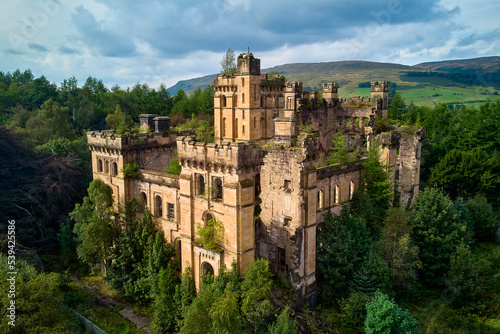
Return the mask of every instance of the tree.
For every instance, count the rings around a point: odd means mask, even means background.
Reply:
[[[353,212],[366,220],[373,235],[377,237],[380,232],[381,224],[389,207],[390,202],[394,194],[391,190],[391,186],[388,174],[388,167],[381,164],[380,159],[380,151],[378,145],[372,145],[368,154],[368,158],[363,162],[364,172],[361,178],[361,186],[354,199],[353,208]],[[363,195],[367,196],[366,199]]]
[[[419,333],[416,319],[407,311],[400,307],[385,294],[377,291],[374,296],[366,305],[367,314],[365,321],[365,333],[369,334],[382,333],[393,334],[406,333],[410,334]]]
[[[427,188],[419,194],[411,206],[410,217],[409,223],[413,228],[413,240],[420,250],[420,258],[422,262],[421,275],[426,283],[433,285],[442,285],[442,277],[449,271],[451,256],[455,253],[456,249],[463,239],[467,228],[466,222],[460,220],[460,216],[449,197],[445,195],[440,191],[434,188]]]
[[[98,178],[90,183],[88,190],[88,196],[84,198],[82,204],[77,204],[70,216],[75,222],[73,231],[76,234],[78,258],[84,263],[88,265],[92,268],[97,264],[101,264],[101,271],[104,272],[105,256],[107,251],[112,244],[116,233],[115,219],[114,217],[115,213],[112,206],[113,202],[112,192],[111,188]]]
[[[181,279],[181,283],[175,287],[174,301],[175,301],[177,313],[177,319],[176,330],[180,330],[182,326],[184,318],[188,308],[196,297],[196,288],[194,283],[191,277],[191,270],[188,266],[182,275]]]
[[[468,209],[471,216],[472,224],[472,228],[474,232],[476,238],[480,241],[493,241],[495,238],[495,234],[497,230],[500,226],[500,222],[495,216],[492,206],[488,202],[485,196],[481,195],[477,195],[473,198],[469,199],[466,203]]]
[[[497,156],[481,151],[477,150],[469,152],[454,149],[446,153],[446,154],[431,170],[431,174],[428,183],[437,187],[441,188],[453,198],[460,197],[472,197],[479,193],[483,193],[493,201],[498,201],[498,194],[500,191],[500,160]]]
[[[380,241],[381,254],[390,268],[392,285],[396,292],[404,293],[410,290],[416,282],[417,278],[417,270],[421,267],[421,263],[419,259],[419,248],[411,241],[412,228],[408,223],[408,215],[405,210],[398,208],[391,208],[388,212],[387,216],[384,222],[384,227]]]
[[[161,268],[158,276],[158,280],[154,295],[154,319],[152,323],[152,327],[155,332],[164,333],[174,331],[177,324],[177,311],[175,302],[172,296],[174,295],[177,282],[174,272],[174,267],[171,263],[165,267],[167,268]]]
[[[106,123],[108,128],[119,133],[125,133],[133,125],[133,121],[131,116],[122,111],[121,106],[117,104],[114,113],[110,114],[106,117]]]
[[[398,94],[395,94],[392,100],[388,109],[388,117],[391,119],[400,121],[404,119],[406,114],[406,107],[405,102],[401,95],[397,93]]]
[[[326,303],[332,302],[336,298],[345,295],[348,290],[349,283],[352,279],[355,271],[361,268],[364,256],[368,251],[370,243],[370,238],[364,221],[350,214],[348,207],[343,207],[340,216],[335,216],[328,210],[324,216],[324,222],[318,228],[317,241],[318,281],[321,296]]]
[[[338,128],[336,135],[333,139],[332,144],[333,142],[333,147],[331,147],[331,152],[327,159],[328,163],[332,165],[333,164],[349,164],[354,162],[359,159],[357,157],[358,150],[352,151],[354,152],[349,152],[346,148],[344,142],[344,136],[342,130]]]
[[[363,333],[364,325],[366,317],[366,304],[370,301],[371,297],[364,293],[356,291],[352,291],[347,299],[342,298],[339,302],[340,309],[341,311],[339,317],[340,318],[341,330],[342,333]]]
[[[61,289],[64,284],[64,280],[61,274],[55,273],[37,273],[34,267],[19,259],[16,260],[15,291],[15,297],[11,299],[9,291],[11,284],[8,266],[8,258],[4,255],[0,253],[0,291],[2,292],[0,296],[0,306],[2,310],[0,328],[0,332],[8,334],[25,333],[38,333],[43,334],[58,333],[62,333],[66,334],[73,333],[72,329],[77,330],[71,325],[74,316],[62,307],[63,295]],[[15,301],[15,326],[11,326],[8,322],[12,320],[10,317],[11,300]]]
[[[445,278],[445,283],[448,289],[449,294],[453,297],[454,302],[459,305],[463,303],[470,303],[471,299],[475,297],[475,293],[477,289],[477,285],[479,277],[478,270],[478,261],[472,253],[469,246],[462,243],[457,248],[455,253],[451,259],[450,269]]]
[[[276,322],[272,323],[269,329],[268,334],[296,334],[298,326],[296,320],[290,317],[291,310],[290,306],[286,305],[279,315]]]
[[[230,48],[229,48],[221,61],[221,74],[226,75],[232,75],[236,73],[235,55],[234,51]]]
[[[210,317],[212,321],[212,329],[211,333],[218,334],[228,334],[237,333],[241,327],[241,317],[238,302],[238,295],[236,292],[226,289],[220,298],[218,298],[216,303],[213,304],[210,310]]]
[[[269,270],[269,261],[265,259],[257,259],[251,263],[245,272],[244,278],[241,284],[241,312],[246,322],[253,330],[256,334],[263,327],[267,319],[272,313],[274,309],[270,299],[272,288],[272,274]]]

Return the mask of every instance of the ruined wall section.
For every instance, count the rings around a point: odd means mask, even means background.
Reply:
[[[311,124],[314,131],[317,131],[319,135],[319,150],[325,153],[328,152],[338,129],[342,129],[344,136],[344,143],[353,149],[358,148],[366,150],[370,135],[375,131],[374,127],[376,118],[379,113],[377,108],[372,103],[371,99],[367,98],[354,98],[350,99],[325,99],[322,101],[306,99],[302,100],[301,107],[297,117],[299,126],[303,124]]]
[[[408,208],[412,200],[417,196],[419,191],[420,173],[421,158],[422,142],[425,136],[425,129],[420,129],[415,133],[409,133],[401,132],[401,135],[399,147],[399,155],[397,158],[398,171],[397,180],[397,191],[400,195],[400,205],[403,207]]]
[[[420,174],[421,154],[422,142],[425,136],[425,130],[423,128],[416,130],[406,127],[393,127],[390,132],[386,132],[378,134],[375,140],[381,145],[381,162],[389,168],[390,178],[391,182],[394,186],[394,190],[399,198],[400,204],[403,207],[408,208],[412,201],[417,195],[419,190]]]
[[[317,143],[314,138],[306,138],[299,147],[285,148],[274,146],[269,148],[263,162],[260,175],[261,185],[261,210],[256,237],[258,245],[257,257],[263,257],[270,260],[271,268],[274,272],[290,277],[292,284],[299,300],[310,299],[314,301],[316,289],[315,271],[316,251],[316,176],[315,169],[312,165]]]

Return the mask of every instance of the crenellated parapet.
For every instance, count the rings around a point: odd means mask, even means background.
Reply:
[[[204,169],[211,165],[215,165],[222,166],[227,169],[238,170],[242,168],[259,165],[262,157],[262,151],[259,146],[240,142],[223,142],[220,144],[196,142],[192,137],[177,137],[177,152],[179,161],[182,165],[186,164],[191,165],[197,164],[198,168]]]
[[[159,133],[144,134],[116,134],[105,131],[100,132],[96,131],[86,133],[88,146],[92,149],[98,148],[122,151],[131,150],[135,150],[156,147],[170,146],[175,143],[176,134],[165,136]]]

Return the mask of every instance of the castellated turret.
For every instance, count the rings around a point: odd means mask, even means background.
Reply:
[[[380,99],[381,103],[381,106],[382,110],[387,110],[388,108],[389,83],[388,81],[382,81],[380,82],[371,82],[371,97],[374,101],[378,99]]]
[[[322,87],[323,98],[327,100],[327,101],[330,100],[337,99],[338,88],[338,84],[336,83],[324,83],[323,82]]]

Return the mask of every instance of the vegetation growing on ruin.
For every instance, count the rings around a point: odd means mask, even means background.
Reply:
[[[66,276],[79,266],[82,273],[107,273],[99,279],[117,296],[131,303],[143,303],[154,316],[153,328],[158,332],[195,333],[209,328],[213,332],[232,331],[281,333],[331,331],[358,333],[388,324],[408,325],[406,329],[414,331],[414,318],[421,332],[446,333],[497,333],[500,329],[500,286],[498,272],[500,265],[499,228],[500,159],[498,129],[500,122],[500,102],[487,103],[475,108],[440,105],[430,108],[399,102],[392,121],[411,128],[423,126],[426,131],[422,154],[421,192],[411,208],[388,208],[390,186],[375,173],[364,181],[364,192],[355,193],[351,208],[338,216],[327,216],[318,236],[318,280],[320,295],[317,307],[287,308],[285,304],[294,302],[283,278],[272,277],[264,260],[255,261],[243,279],[235,268],[214,278],[207,276],[197,296],[189,273],[178,274],[173,248],[165,246],[165,240],[147,209],[140,218],[129,208],[124,212],[115,212],[110,197],[110,191],[97,180],[91,183],[90,155],[83,135],[86,130],[106,129],[106,119],[120,118],[109,126],[118,132],[124,114],[126,127],[128,116],[136,123],[141,112],[172,116],[172,125],[176,126],[194,117],[210,127],[213,110],[213,89],[199,89],[189,96],[182,91],[171,97],[163,86],[156,89],[140,84],[126,90],[116,87],[109,89],[96,79],[90,77],[80,88],[73,77],[56,86],[43,77],[35,79],[30,71],[11,73],[0,73],[0,208],[6,220],[0,222],[0,228],[5,231],[5,221],[16,220],[17,242],[39,252],[45,263],[57,262]],[[57,300],[81,307],[90,318],[97,301],[86,297],[62,276],[51,273],[37,273],[32,269],[18,269],[19,318],[38,320],[36,329],[33,321],[19,322],[21,332],[77,332]],[[466,88],[456,87],[455,94],[461,94]],[[463,99],[450,91],[448,98]],[[404,90],[401,95],[404,99],[412,91]],[[197,126],[188,125],[187,130],[196,130]],[[412,95],[423,94],[419,87]],[[5,252],[5,241],[0,244]]]

